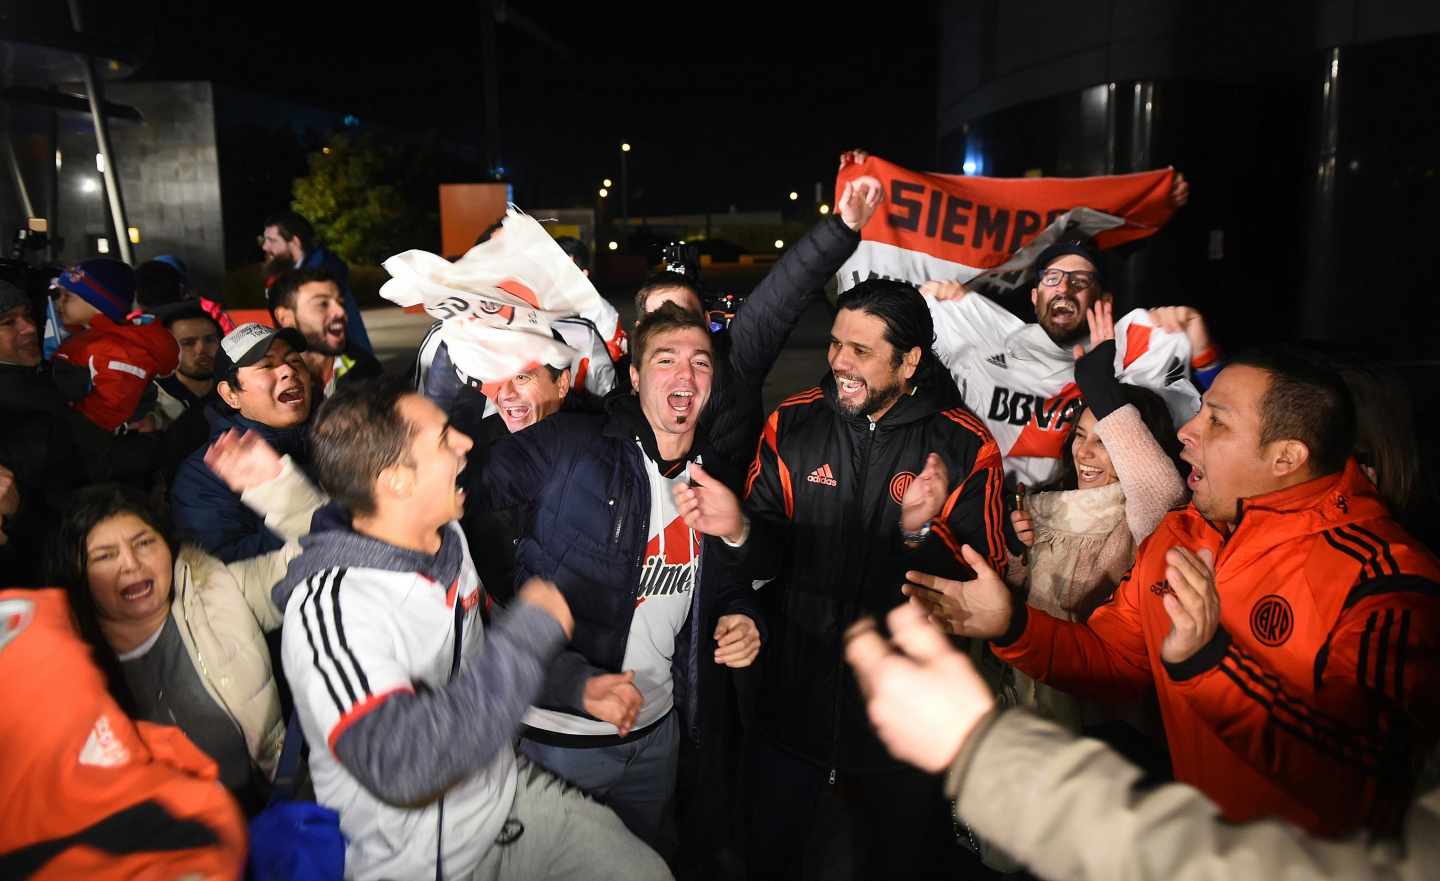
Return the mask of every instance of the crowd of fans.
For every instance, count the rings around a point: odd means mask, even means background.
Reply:
[[[1161,304],[1116,317],[1102,256],[1088,240],[1062,239],[1032,265],[1033,324],[957,281],[866,281],[838,296],[820,383],[763,412],[764,384],[802,315],[852,253],[884,197],[877,180],[849,183],[832,214],[786,251],[722,333],[711,327],[692,277],[664,271],[637,290],[635,326],[612,337],[578,314],[547,325],[564,364],[537,355],[512,375],[470,376],[438,320],[407,376],[385,376],[366,335],[344,267],[293,212],[264,222],[269,323],[239,323],[189,286],[183,261],[85,260],[58,273],[43,304],[0,282],[0,681],[4,691],[0,876],[234,877],[245,865],[357,878],[1050,878],[1419,877],[1440,868],[1440,791],[1425,770],[1440,731],[1440,562],[1421,542],[1429,500],[1405,387],[1381,365],[1345,363],[1293,346],[1223,355],[1196,308]],[[552,259],[588,271],[584,249],[568,242]],[[295,804],[308,805],[307,824],[272,823]]]

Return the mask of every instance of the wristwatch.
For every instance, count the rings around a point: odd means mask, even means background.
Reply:
[[[907,531],[902,526],[900,530],[903,542],[908,546],[917,546],[925,541],[931,531],[931,524],[928,520],[919,530],[913,532]]]

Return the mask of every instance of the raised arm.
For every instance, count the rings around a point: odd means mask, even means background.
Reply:
[[[1077,358],[1074,374],[1086,404],[1096,419],[1096,431],[1112,463],[1124,493],[1127,522],[1137,544],[1148,537],[1170,509],[1186,500],[1186,489],[1173,462],[1147,427],[1136,407],[1128,402],[1122,385],[1114,374],[1116,351],[1112,306],[1108,301],[1100,301],[1089,311],[1092,349]]]
[[[883,199],[883,191],[878,181],[868,175],[847,184],[834,214],[821,221],[787,251],[746,300],[730,327],[732,368],[740,381],[758,386],[762,384],[803,313],[826,283],[852,254],[860,241],[859,231],[870,218]]]

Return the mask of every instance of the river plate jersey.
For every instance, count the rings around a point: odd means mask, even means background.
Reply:
[[[651,501],[648,542],[642,566],[633,617],[621,671],[635,670],[635,683],[644,700],[633,727],[637,731],[661,719],[674,705],[671,667],[676,639],[690,612],[702,537],[687,526],[674,505],[673,488],[689,481],[688,465],[667,477],[640,448],[649,480]],[[524,720],[531,727],[564,734],[597,736],[618,734],[617,728],[611,723],[540,708],[530,708]]]
[[[1084,405],[1074,379],[1074,359],[1070,346],[1057,346],[1038,324],[1027,324],[994,301],[975,293],[958,300],[939,301],[926,296],[935,323],[935,352],[951,372],[968,408],[985,421],[1002,452],[1006,474],[1031,487],[1046,485],[1060,478],[1062,449]],[[1184,333],[1168,333],[1153,325],[1146,310],[1135,309],[1116,322],[1116,374],[1122,382],[1152,389],[1164,398],[1178,427],[1199,409],[1200,395],[1189,380],[1190,344]]]

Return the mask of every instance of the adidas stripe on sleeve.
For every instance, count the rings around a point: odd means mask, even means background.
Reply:
[[[285,667],[302,714],[308,716],[307,734],[320,733],[331,749],[341,733],[396,692],[413,690],[410,677],[396,656],[397,635],[392,630],[390,611],[365,591],[341,590],[348,570],[339,568],[318,572],[296,588],[287,605]]]

